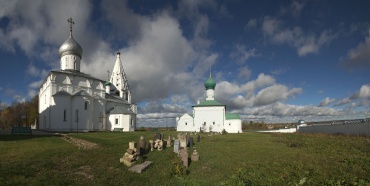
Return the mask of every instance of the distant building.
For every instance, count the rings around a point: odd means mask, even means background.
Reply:
[[[221,132],[224,130],[229,133],[235,133],[242,132],[242,127],[241,120],[238,114],[234,113],[226,113],[226,105],[220,103],[214,99],[214,94],[216,83],[212,78],[210,73],[209,79],[205,83],[205,85],[207,96],[206,100],[202,102],[198,102],[197,105],[192,106],[193,110],[192,114],[185,114],[180,117],[176,118],[177,126],[177,131],[185,131],[192,132],[196,131],[211,132]]]
[[[70,36],[61,46],[59,50],[61,69],[56,71],[51,71],[45,79],[39,90],[39,124],[38,129],[49,131],[98,131],[103,130],[134,131],[136,127],[137,106],[131,102],[131,93],[129,89],[128,83],[120,58],[120,53],[118,53],[112,73],[109,81],[105,81],[84,73],[80,72],[80,65],[83,51],[80,45],[76,42],[72,36],[72,27],[73,21],[69,18],[70,28]]]

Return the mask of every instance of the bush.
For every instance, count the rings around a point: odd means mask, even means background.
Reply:
[[[183,176],[188,174],[188,168],[184,166],[182,161],[178,156],[177,154],[171,151],[169,151],[168,154],[169,158],[171,161],[172,165],[170,174],[172,175]]]
[[[224,128],[221,133],[223,134],[223,135],[228,133]]]

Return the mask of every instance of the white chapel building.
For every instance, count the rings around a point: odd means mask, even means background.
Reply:
[[[206,100],[202,102],[198,102],[197,105],[192,106],[193,110],[192,114],[185,114],[180,117],[176,117],[177,127],[177,131],[198,132],[202,131],[205,132],[221,132],[224,130],[229,133],[241,133],[242,129],[241,120],[238,114],[226,112],[226,105],[220,103],[214,99],[214,94],[216,83],[212,78],[211,73],[209,79],[205,83],[206,92],[207,96]]]
[[[60,58],[60,70],[50,72],[42,84],[39,90],[39,122],[38,129],[48,131],[66,131],[70,132],[85,131],[134,131],[136,127],[137,106],[131,102],[131,93],[129,89],[128,81],[121,62],[120,53],[117,53],[117,57],[109,81],[102,80],[80,71],[80,65],[83,51],[81,47],[72,36],[72,29],[73,21],[69,18],[70,28],[70,36],[61,46],[59,50]]]

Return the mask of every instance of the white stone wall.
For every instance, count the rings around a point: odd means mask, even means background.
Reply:
[[[117,102],[109,102],[104,99],[105,95],[105,91],[104,82],[99,80],[76,76],[75,74],[67,74],[55,72],[51,72],[42,85],[39,90],[39,129],[53,131],[77,131],[77,126],[79,131],[87,131],[112,130],[114,126],[107,116],[106,111],[110,108],[121,103]],[[134,131],[136,126],[136,115],[126,115],[122,114],[121,123],[126,125],[118,128],[123,128],[127,131]],[[60,95],[52,96],[61,91],[64,91],[73,96],[65,95]],[[135,112],[136,114],[136,105],[131,105]],[[78,110],[78,122],[75,120],[77,115],[76,110]],[[77,92],[84,91],[82,96]],[[87,101],[87,106],[85,109],[85,104]],[[66,120],[63,116],[66,115]]]
[[[225,127],[224,127],[226,132],[231,133],[242,133],[242,123],[240,119],[228,119],[230,120],[225,120]]]
[[[194,118],[187,114],[183,114],[185,115],[181,116],[177,122],[177,131],[197,131],[195,127],[194,126],[193,119]],[[199,132],[199,129],[198,130]]]
[[[116,128],[121,128],[123,132],[124,131],[134,131],[136,126],[135,127],[136,119],[136,118],[130,115],[118,114],[111,114],[109,117],[109,122],[111,127],[110,130],[112,131]],[[131,120],[132,118],[132,122]]]
[[[212,132],[221,132],[224,127],[225,115],[225,107],[223,106],[213,106],[211,107],[194,107],[194,125],[197,130],[196,131],[200,130],[201,127],[204,132],[210,132],[210,128]]]

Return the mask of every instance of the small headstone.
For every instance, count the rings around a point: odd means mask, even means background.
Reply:
[[[134,141],[130,142],[129,143],[129,149],[135,149],[136,151],[136,142]]]
[[[184,166],[187,167],[188,167],[188,154],[187,149],[181,149],[179,155],[179,156],[182,161]]]
[[[167,142],[167,146],[165,147],[171,147],[172,143],[171,145],[171,135],[169,135],[168,138]]]
[[[178,138],[180,142],[180,148],[186,148],[187,146],[187,140],[185,135],[181,134],[177,136],[179,137]]]
[[[144,137],[142,136],[141,135],[139,143],[139,147],[138,154],[141,155],[145,153],[146,146],[146,142]]]
[[[153,151],[154,147],[154,146],[153,142],[154,144],[153,140],[149,140],[149,144],[150,144],[151,151]]]
[[[180,148],[180,144],[179,140],[175,140],[174,143],[174,151],[175,153],[179,153]]]
[[[162,132],[160,135],[160,138],[163,142],[164,140],[164,134]]]
[[[200,135],[198,135],[197,138],[197,142],[200,142]]]
[[[189,137],[188,140],[189,147],[192,148],[193,146],[193,137]]]
[[[192,156],[191,157],[191,161],[198,161],[199,159],[199,155],[197,151],[195,150],[194,149]]]
[[[156,149],[160,151],[163,150],[163,141],[162,141],[158,139],[158,141],[157,139],[154,143],[156,144],[154,144],[154,148],[158,148]]]

